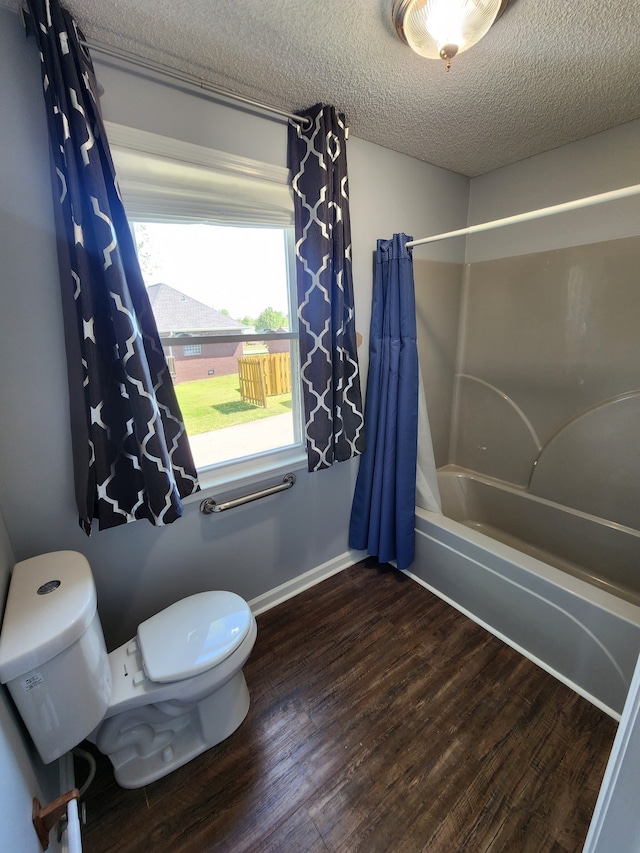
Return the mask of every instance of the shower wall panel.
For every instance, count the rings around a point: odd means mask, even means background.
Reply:
[[[636,237],[479,262],[467,266],[462,304],[461,339],[455,383],[453,434],[450,461],[455,464],[529,489],[535,494],[628,526],[640,528],[640,456],[637,439],[640,399],[640,238]]]
[[[442,262],[420,259],[414,256],[414,269],[419,357],[426,397],[436,465],[440,467],[448,462],[451,427],[451,418],[462,285],[464,264]]]

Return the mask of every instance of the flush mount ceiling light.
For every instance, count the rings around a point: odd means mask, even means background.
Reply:
[[[394,0],[392,15],[395,27],[400,37],[419,55],[427,58],[444,59],[448,71],[453,57],[474,45],[484,36],[506,7],[510,0]]]

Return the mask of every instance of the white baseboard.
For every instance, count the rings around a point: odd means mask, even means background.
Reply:
[[[358,562],[366,557],[366,552],[350,550],[304,573],[255,598],[248,602],[254,615],[258,615],[287,600],[318,583]]]

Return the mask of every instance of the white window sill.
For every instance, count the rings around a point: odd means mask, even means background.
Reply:
[[[253,457],[214,466],[198,471],[200,491],[183,499],[183,505],[199,502],[207,498],[225,499],[238,496],[245,491],[249,493],[272,484],[268,482],[287,473],[307,468],[307,457],[303,445],[295,445],[286,448],[257,455]]]

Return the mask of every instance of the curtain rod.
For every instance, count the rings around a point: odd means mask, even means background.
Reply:
[[[640,194],[640,183],[622,188],[527,212],[470,226],[465,228],[407,242],[406,248],[438,241],[454,237],[467,235],[519,223],[574,210],[635,195]]]
[[[124,49],[116,48],[93,39],[80,40],[80,44],[95,52],[130,63],[144,69],[194,87],[205,93],[243,106],[261,114],[265,113],[277,117],[283,121],[292,121],[299,124],[304,128],[308,128],[312,124],[310,119],[235,93],[213,84],[203,79],[150,59],[146,59]],[[29,28],[30,14],[25,8],[19,6],[19,14],[28,36],[30,32]]]
[[[142,68],[195,87],[209,94],[237,103],[261,113],[265,113],[276,116],[284,121],[293,121],[307,127],[311,125],[310,119],[286,111],[235,93],[210,83],[206,80],[152,60],[139,57],[135,54],[128,51],[112,47],[94,40],[90,39],[81,43],[93,51],[128,62]]]

